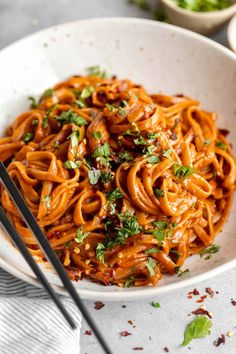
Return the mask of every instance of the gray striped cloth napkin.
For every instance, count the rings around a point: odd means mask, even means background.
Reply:
[[[28,284],[14,277],[0,269],[0,354],[80,354],[80,338],[81,316],[71,299],[66,297],[62,297],[62,302],[77,324],[78,328],[72,331],[52,301],[44,290]]]

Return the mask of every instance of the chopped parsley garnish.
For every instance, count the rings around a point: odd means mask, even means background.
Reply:
[[[160,134],[158,133],[149,133],[148,135],[147,133],[147,138],[151,140],[155,140],[158,136],[159,137]]]
[[[82,99],[86,99],[88,98],[92,95],[95,90],[94,87],[90,86],[85,87],[83,90],[82,90],[80,98],[81,97]]]
[[[80,132],[79,131],[75,131],[71,133],[68,137],[69,140],[70,138],[71,144],[72,149],[76,147],[77,145],[78,147],[78,141],[80,134]]]
[[[94,169],[89,170],[88,173],[89,181],[91,185],[94,185],[98,183],[99,179],[101,176],[101,171],[93,168]]]
[[[139,138],[135,139],[134,140],[135,145],[147,145],[147,143],[145,139],[141,136]]]
[[[101,177],[101,181],[104,183],[108,183],[114,179],[114,176],[109,172],[105,172],[103,173],[102,173]]]
[[[156,164],[160,162],[160,158],[157,156],[151,156],[147,158],[147,162],[152,164]]]
[[[151,248],[147,250],[143,253],[147,254],[151,254],[155,253],[160,252],[160,250],[155,248]]]
[[[123,118],[127,117],[126,116],[126,112],[125,111],[122,107],[118,107],[118,112],[122,117]]]
[[[133,284],[134,286],[135,278],[134,276],[129,276],[129,277],[125,279],[124,287],[127,288],[127,287],[131,287]]]
[[[173,165],[174,175],[183,179],[187,178],[189,176],[195,172],[193,171],[195,171],[193,167],[187,166],[182,166],[176,163]]]
[[[68,160],[64,163],[64,167],[67,169],[75,169],[80,167],[81,163],[81,161],[76,161],[76,162],[69,160]]]
[[[155,275],[156,261],[153,259],[149,257],[147,262],[146,265],[147,268],[150,274],[150,276],[154,276]]]
[[[40,101],[41,101],[46,98],[51,97],[53,96],[54,90],[51,88],[50,88],[46,90],[45,91],[41,97],[40,96]]]
[[[152,155],[153,153],[153,149],[154,151],[155,147],[156,146],[152,145],[147,147],[146,148],[144,151],[145,154],[148,155]]]
[[[57,120],[58,124],[60,127],[65,124],[73,123],[79,126],[88,124],[87,123],[87,122],[84,118],[80,116],[71,109],[67,111],[64,111],[58,116],[53,117]]]
[[[154,189],[155,195],[156,195],[158,199],[164,196],[164,191],[162,189],[156,188]]]
[[[156,228],[157,229],[146,230],[147,233],[151,233],[161,244],[164,241],[165,237],[169,238],[172,236],[173,232],[173,230],[176,226],[176,224],[174,223],[170,223],[166,221],[160,220],[153,222],[153,224]]]
[[[82,241],[89,236],[90,232],[83,232],[81,228],[78,228],[76,231],[76,236],[74,240],[78,243],[84,242]]]
[[[97,161],[99,161],[102,165],[106,165],[110,159],[110,155],[111,153],[109,144],[106,141],[104,144],[97,147],[94,151],[92,155],[94,157],[95,157]]]
[[[169,150],[163,150],[162,155],[163,157],[168,158],[169,158],[173,150],[171,149],[167,149]]]
[[[116,107],[108,103],[105,104],[105,105],[108,109],[110,112],[114,112],[114,111]]]
[[[116,108],[118,111],[119,115],[123,118],[127,117],[126,116],[126,113],[124,109],[120,106],[115,104],[114,105],[107,103],[105,105],[108,109],[109,111],[113,113],[115,110]]]
[[[91,76],[95,76],[99,77],[103,79],[105,79],[109,78],[109,76],[107,72],[105,71],[101,71],[100,66],[96,65],[97,66],[92,66],[87,69],[89,75]]]
[[[122,192],[118,189],[120,188],[117,188],[112,191],[106,193],[106,195],[107,199],[111,202],[113,202],[118,199],[122,198],[123,196]]]
[[[33,133],[26,133],[23,137],[23,141],[26,143],[31,142],[29,141],[33,140],[34,136]]]
[[[37,126],[38,124],[38,119],[33,119],[31,123],[33,126]]]
[[[119,158],[124,161],[132,161],[134,159],[133,155],[129,152],[122,152],[119,154]]]
[[[98,140],[99,139],[103,136],[102,135],[100,131],[95,131],[97,132],[93,132],[93,135],[94,139]]]
[[[80,108],[85,108],[86,106],[86,104],[83,99],[80,99],[75,101],[76,105]]]
[[[210,334],[211,332],[212,323],[210,319],[209,319],[205,316],[198,316],[190,323],[189,323],[185,330],[184,335],[184,339],[181,345],[181,346],[185,346],[189,344],[193,339],[203,338]]]
[[[160,162],[160,158],[158,156],[154,155],[153,156],[147,157],[147,162],[152,164],[156,164]]]
[[[160,303],[158,302],[152,302],[151,305],[155,308],[160,308]]]
[[[51,197],[50,195],[45,195],[47,196],[44,196],[41,200],[45,205],[47,209],[50,209]]]
[[[220,250],[220,246],[218,245],[212,245],[210,246],[205,249],[204,249],[199,253],[201,258],[206,255],[209,255],[204,259],[209,259],[213,256],[211,255],[216,253]]]
[[[104,244],[100,243],[98,243],[96,249],[96,256],[103,264],[104,262],[104,254],[105,248]]]
[[[37,105],[36,101],[34,97],[30,96],[29,98],[28,96],[28,100],[32,103],[30,103],[30,107],[31,109],[35,109],[37,106]]]
[[[180,268],[181,267],[177,267],[176,266],[175,271],[178,277],[180,277],[187,274],[188,272],[189,274],[189,269],[185,269],[183,272]]]
[[[217,176],[217,172],[215,171],[212,172],[213,178],[216,178]]]
[[[219,148],[223,150],[227,150],[227,145],[220,141],[218,141],[217,143],[216,141],[216,146]]]

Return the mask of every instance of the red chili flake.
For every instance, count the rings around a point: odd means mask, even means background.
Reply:
[[[94,309],[99,310],[106,305],[103,303],[104,302],[99,301],[95,302],[95,304]]]
[[[219,131],[223,136],[227,136],[229,134],[229,130],[225,129],[219,129]]]
[[[133,350],[140,350],[140,351],[144,349],[143,347],[134,347]]]
[[[231,300],[231,304],[234,306],[236,306],[236,301],[232,299]]]
[[[91,336],[92,335],[92,331],[90,330],[86,330],[84,334],[87,335]]]
[[[195,288],[194,288],[193,293],[193,295],[197,295],[195,296],[200,295],[200,292]]]
[[[192,295],[188,295],[187,297],[188,299],[192,299]]]
[[[169,351],[168,347],[165,347],[163,348],[164,352],[168,353]]]
[[[215,347],[219,347],[221,344],[225,344],[225,336],[223,333],[218,339],[213,342],[213,343]]]
[[[122,331],[121,333],[120,331],[120,336],[125,337],[133,334],[127,331]]]
[[[202,299],[195,301],[198,303],[203,303],[205,301]]]
[[[204,309],[200,308],[194,311],[192,311],[192,314],[197,315],[206,315],[210,318],[212,318],[212,317],[208,311]]]
[[[212,299],[214,296],[214,291],[209,287],[208,286],[205,290],[207,294],[208,293]]]
[[[203,300],[207,298],[207,295],[203,295],[202,297],[201,295],[201,299],[203,299]]]

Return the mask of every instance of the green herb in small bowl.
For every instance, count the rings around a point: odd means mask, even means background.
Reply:
[[[200,12],[206,12],[222,10],[227,8],[231,6],[232,2],[228,0],[171,0],[180,7],[191,11]]]

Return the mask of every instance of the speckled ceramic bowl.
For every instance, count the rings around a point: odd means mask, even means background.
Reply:
[[[201,34],[208,35],[212,34],[220,29],[236,12],[236,1],[232,0],[232,6],[229,7],[223,10],[210,12],[195,12],[184,9],[179,7],[171,0],[161,0],[161,2],[168,18],[172,24],[183,27]]]
[[[0,52],[0,135],[4,134],[4,130],[18,114],[28,109],[28,96],[37,96],[49,87],[73,74],[83,74],[88,66],[99,65],[122,78],[126,77],[145,86],[149,92],[155,92],[162,91],[169,94],[184,93],[200,100],[205,109],[219,112],[218,125],[230,131],[229,141],[236,142],[236,58],[233,53],[219,45],[203,37],[177,27],[152,21],[137,19],[110,18],[80,21],[51,28],[35,34],[14,44]],[[177,289],[184,286],[191,285],[227,270],[236,265],[236,228],[235,203],[230,217],[221,234],[217,236],[216,243],[221,245],[221,250],[211,259],[207,261],[196,255],[188,259],[184,267],[189,268],[190,272],[185,277],[167,276],[159,283],[158,287],[129,288],[125,289],[114,286],[107,287],[84,280],[75,285],[81,296],[88,299],[129,300],[151,297],[161,293]],[[17,250],[12,246],[3,230],[0,230],[0,266],[16,276],[31,283],[39,285],[37,281]],[[57,278],[47,267],[45,273],[58,292],[65,293]]]

